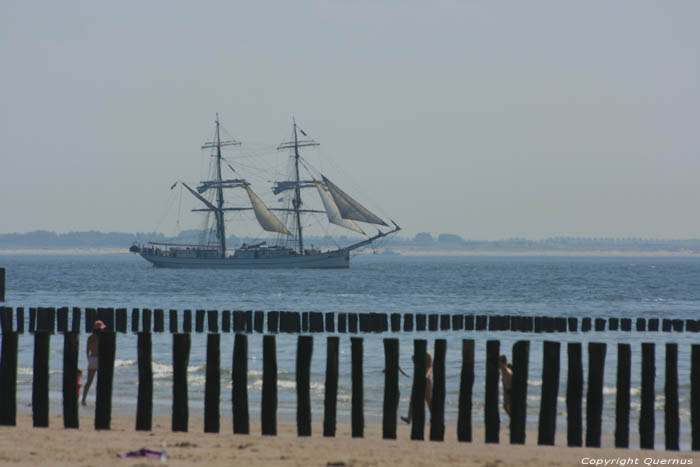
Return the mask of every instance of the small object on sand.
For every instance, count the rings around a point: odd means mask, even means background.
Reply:
[[[150,449],[146,448],[142,448],[136,451],[130,451],[122,453],[116,455],[121,458],[132,457],[141,457],[156,458],[160,458],[162,453],[161,451],[157,451]]]

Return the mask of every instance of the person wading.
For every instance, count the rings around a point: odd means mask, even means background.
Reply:
[[[88,363],[88,372],[87,381],[83,392],[82,401],[82,405],[87,405],[86,398],[98,368],[99,358],[98,359],[99,345],[99,338],[100,334],[106,327],[104,323],[100,320],[96,320],[93,327],[93,332],[88,339],[86,348]]]

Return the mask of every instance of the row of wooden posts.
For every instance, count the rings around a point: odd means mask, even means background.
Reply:
[[[543,345],[542,382],[538,429],[538,445],[554,445],[556,430],[557,399],[559,392],[560,342],[545,341]],[[603,403],[603,380],[606,352],[606,343],[588,343],[588,379],[585,412],[585,447],[600,447]],[[567,445],[583,446],[583,384],[582,343],[567,343],[568,369],[566,393]],[[512,348],[513,372],[511,398],[510,443],[524,444],[530,341],[517,341]],[[187,371],[192,334],[174,333],[173,341],[172,431],[187,431],[189,414]],[[110,429],[112,392],[117,333],[106,331],[100,335],[94,429]],[[247,383],[248,335],[236,333],[234,343],[232,365],[232,413],[234,434],[249,434],[250,425]],[[0,364],[0,425],[16,425],[16,396],[18,332],[4,332],[2,336]],[[34,355],[32,405],[34,427],[47,427],[49,422],[49,331],[39,330],[34,333]],[[655,343],[642,343],[641,404],[638,429],[641,448],[654,448],[655,422]],[[486,443],[498,443],[500,427],[499,404],[499,367],[500,341],[486,341],[484,421]],[[207,351],[204,405],[204,432],[215,433],[220,430],[220,333],[209,333],[207,337]],[[299,335],[296,359],[297,429],[299,436],[311,436],[310,371],[313,349],[313,335]],[[261,410],[262,435],[275,435],[277,431],[277,368],[275,335],[263,335],[263,376]],[[665,449],[679,450],[678,344],[668,342],[665,346]],[[621,342],[618,346],[615,440],[615,447],[629,448],[630,414],[631,346]],[[136,415],[136,430],[152,430],[153,380],[150,332],[139,332],[137,348],[139,382]],[[397,431],[399,340],[387,337],[384,341],[385,373],[382,431],[384,439],[395,439]],[[65,428],[78,428],[77,374],[79,333],[67,332],[64,336],[63,361],[63,419]],[[475,340],[463,339],[457,429],[458,441],[472,441],[472,390],[474,382]],[[434,346],[432,408],[430,415],[430,441],[444,440],[445,376],[446,339],[437,339]],[[326,371],[323,428],[323,436],[335,436],[339,365],[339,336],[328,336],[326,343]],[[364,437],[363,386],[363,337],[351,337],[352,386],[351,419],[353,437]],[[411,440],[423,440],[426,420],[424,403],[426,362],[424,358],[414,358]],[[692,450],[700,450],[700,345],[691,345],[690,400]],[[414,339],[413,355],[424,355],[428,349],[426,339]]]
[[[263,333],[267,321],[267,332],[310,333],[326,332],[331,333],[439,331],[510,331],[542,333],[557,332],[579,332],[579,320],[575,317],[562,317],[416,313],[356,313],[222,310],[219,321],[219,311],[198,309],[195,313],[195,332],[205,332],[205,322],[209,332],[230,332]],[[39,307],[29,309],[28,331],[45,330],[63,332],[80,332],[82,311],[80,307]],[[108,330],[127,333],[128,313],[127,308],[85,308],[85,332],[91,332],[95,320],[103,320]],[[635,331],[700,332],[700,319],[676,319],[636,318]],[[165,309],[133,308],[131,312],[131,332],[165,332]],[[580,332],[615,331],[632,332],[632,318],[597,318],[583,317],[581,321]],[[25,332],[25,307],[0,307],[0,326],[3,332],[10,331]],[[192,310],[185,309],[181,314],[172,308],[168,313],[169,319],[169,333],[192,332]],[[178,322],[179,314],[182,318],[182,328]]]

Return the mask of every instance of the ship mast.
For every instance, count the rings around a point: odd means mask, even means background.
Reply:
[[[303,240],[300,209],[302,204],[301,197],[299,166],[299,160],[300,156],[298,150],[299,144],[298,144],[297,127],[295,120],[293,125],[294,129],[295,171],[295,197],[293,200],[293,206],[295,213],[297,227],[299,250],[300,254],[304,255]]]

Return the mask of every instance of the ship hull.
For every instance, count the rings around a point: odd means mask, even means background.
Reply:
[[[342,249],[335,251],[303,256],[292,256],[273,258],[187,258],[161,255],[139,252],[142,257],[159,268],[196,269],[345,269],[349,268],[349,250]]]

